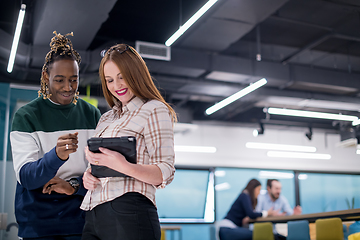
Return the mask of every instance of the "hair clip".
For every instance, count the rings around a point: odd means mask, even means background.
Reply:
[[[125,45],[125,49],[123,50],[121,50],[116,47],[111,47],[111,48],[107,50],[108,49],[105,49],[100,52],[100,56],[103,57],[105,56],[106,52],[109,54],[113,51],[115,50],[121,54],[130,49],[132,53],[133,52],[135,54],[132,48],[131,48],[127,45]]]
[[[104,57],[107,51],[106,49],[105,49],[101,51],[100,54],[101,57]]]

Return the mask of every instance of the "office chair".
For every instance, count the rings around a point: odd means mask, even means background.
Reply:
[[[355,233],[351,234],[350,234],[347,239],[350,240],[360,240],[360,232]]]
[[[344,236],[343,231],[343,227],[342,222],[340,218],[329,218],[325,219],[318,219],[315,221],[316,227],[316,240],[330,240],[328,239],[335,240],[343,240]]]
[[[309,224],[308,220],[301,220],[297,221],[291,221],[287,222],[288,229],[288,233],[287,240],[310,240],[309,228]]]
[[[273,230],[272,223],[270,222],[266,222],[262,223],[254,223],[254,226],[252,240],[274,240]]]

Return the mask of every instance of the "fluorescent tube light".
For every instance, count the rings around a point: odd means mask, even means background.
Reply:
[[[197,11],[191,18],[174,33],[165,43],[166,46],[171,46],[181,35],[197,21],[203,14],[215,4],[218,0],[210,0]]]
[[[280,115],[292,116],[303,117],[314,118],[325,119],[336,120],[349,121],[353,121],[358,120],[358,116],[345,115],[328,113],[316,112],[301,110],[286,109],[276,108],[268,108],[267,111],[269,114]]]
[[[309,159],[318,159],[327,160],[331,159],[331,155],[329,154],[310,153],[289,152],[272,151],[268,151],[267,156],[270,157],[288,158],[292,158]]]
[[[215,187],[214,174],[215,173],[211,172],[209,174],[209,179],[207,193],[205,205],[204,220],[206,222],[214,222],[215,220],[215,207],[214,196],[215,194],[214,189]]]
[[[252,142],[247,142],[246,145],[247,148],[257,149],[276,150],[290,151],[309,152],[316,152],[316,147],[310,146],[291,145],[279,144],[264,143]]]
[[[18,46],[20,36],[23,23],[25,14],[26,5],[24,4],[22,4],[20,9],[17,23],[13,41],[10,54],[7,70],[10,74],[12,72],[16,54]]]
[[[260,171],[259,174],[259,178],[269,178],[286,179],[292,179],[294,176],[294,174],[292,173],[279,172],[271,171]]]
[[[308,175],[306,174],[299,174],[298,177],[299,180],[306,180],[308,177]]]
[[[219,184],[215,185],[215,190],[217,191],[221,191],[226,190],[231,188],[231,185],[227,182],[226,182]]]
[[[205,112],[208,115],[210,115],[215,112],[233,102],[244,96],[261,87],[267,83],[267,79],[263,78],[243,89],[223,100],[208,108]]]
[[[214,153],[216,152],[216,148],[215,147],[201,146],[178,146],[178,145],[174,147],[174,148],[176,152],[189,152],[206,153]]]
[[[352,126],[356,126],[360,124],[360,119],[358,119],[352,122]]]
[[[218,177],[223,177],[227,174],[226,173],[224,170],[216,170],[215,172],[215,176]]]

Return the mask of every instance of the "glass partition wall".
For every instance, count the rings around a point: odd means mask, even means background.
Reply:
[[[287,198],[292,208],[300,203],[303,214],[360,208],[360,175],[355,173],[354,174],[340,173],[320,173],[283,170],[255,169],[232,168],[189,169],[181,169],[177,168],[174,181],[164,189],[157,191],[157,204],[160,218],[162,224],[175,224],[182,227],[182,239],[193,240],[199,239],[210,240],[215,240],[215,232],[214,227],[211,221],[205,221],[206,202],[213,196],[215,215],[215,221],[219,221],[225,217],[232,204],[251,179],[256,178],[261,182],[262,186],[261,194],[266,194],[266,185],[267,179],[278,179],[282,185],[282,189],[281,194]],[[213,185],[209,177],[213,171],[214,175],[214,183]],[[209,188],[214,187],[214,194],[209,194]],[[178,235],[175,234],[174,239],[178,239]]]
[[[195,169],[178,169],[175,173],[174,180],[170,185],[163,189],[158,189],[156,195],[159,218],[162,223],[177,223],[181,222],[186,223],[213,223],[214,221],[214,184],[214,175],[212,170],[206,169],[199,170]],[[178,206],[187,206],[186,208],[176,207]]]
[[[360,175],[354,174],[345,174],[337,173],[339,174],[321,173],[302,173],[299,177],[299,189],[300,203],[302,207],[303,213],[312,213],[333,211],[360,208]]]
[[[15,173],[13,169],[13,166],[10,147],[9,134],[11,127],[11,122],[13,114],[18,108],[37,97],[37,88],[33,88],[25,86],[15,85],[4,83],[0,83],[0,142],[1,146],[0,151],[1,156],[0,163],[0,214],[1,220],[0,240],[9,240],[18,239],[17,234],[18,230],[15,222],[14,209],[14,202],[16,183]]]
[[[256,178],[262,183],[262,194],[266,193],[266,180],[272,178],[278,179],[282,184],[282,193],[288,200],[292,207],[300,203],[304,214],[309,213],[343,210],[354,208],[360,208],[360,174],[302,172],[283,170],[228,168],[188,168],[184,169],[177,168],[173,182],[164,189],[158,190],[156,196],[159,215],[162,224],[180,225],[182,230],[182,239],[191,240],[210,240],[215,239],[213,222],[223,219],[231,205],[251,178]],[[0,212],[2,217],[6,215],[6,227],[10,229],[1,229],[4,223],[0,223],[0,240],[13,240],[18,239],[14,213],[14,201],[16,181],[11,155],[9,138],[12,116],[18,108],[37,97],[37,88],[31,88],[0,83],[0,157]],[[175,234],[174,239],[179,239],[179,235]]]
[[[282,186],[282,190],[281,194],[287,198],[291,206],[294,207],[295,205],[295,185],[294,176],[295,176],[293,171],[272,170],[260,169],[251,169],[229,168],[216,168],[215,173],[215,186],[216,208],[216,220],[220,220],[224,218],[233,203],[242,191],[246,186],[249,181],[254,178],[260,181],[261,185],[261,194],[265,194],[267,186],[267,179],[277,179],[281,182]]]
[[[9,109],[10,103],[9,105],[10,95],[10,89],[8,84],[0,84],[0,141],[1,145],[0,152],[1,156],[0,169],[0,179],[1,177],[0,186],[0,210],[1,228],[6,228],[7,224],[7,219],[9,219],[8,213],[5,209],[5,191],[7,185],[6,182],[7,163],[6,158],[6,153],[8,137],[9,115]],[[0,230],[0,239],[3,239],[3,230]]]

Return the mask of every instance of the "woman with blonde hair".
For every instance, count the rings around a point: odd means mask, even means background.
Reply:
[[[173,125],[176,120],[176,115],[174,111],[161,95],[154,84],[145,62],[133,47],[123,44],[119,44],[112,47],[104,53],[99,69],[99,73],[105,99],[112,109],[102,115],[97,127],[95,137],[114,137],[131,136],[136,138],[137,164],[129,163],[122,154],[105,148],[99,148],[100,153],[93,153],[86,148],[85,153],[90,164],[104,166],[126,175],[126,177],[112,177],[96,178],[91,173],[91,167],[86,171],[83,178],[85,188],[89,190],[84,199],[81,208],[87,211],[85,225],[82,238],[87,240],[96,239],[106,240],[119,239],[129,240],[136,239],[160,239],[160,226],[155,203],[155,193],[157,188],[163,188],[173,180],[175,170],[174,165],[174,148]]]

